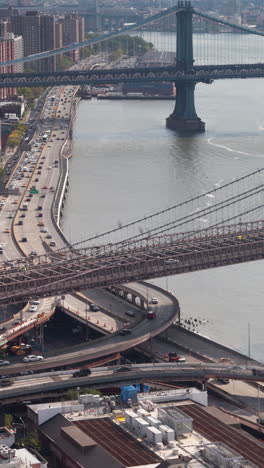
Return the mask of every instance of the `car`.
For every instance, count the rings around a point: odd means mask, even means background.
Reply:
[[[88,368],[83,368],[85,369],[81,369],[78,371],[74,372],[72,376],[75,378],[76,377],[82,377],[87,376],[91,374],[91,370]]]
[[[36,251],[31,251],[30,254],[30,256],[37,256],[38,255]]]
[[[124,336],[132,333],[132,330],[130,329],[124,328],[119,331],[119,335]]]
[[[43,214],[42,213],[38,213],[38,217],[43,217]]]
[[[35,182],[38,182],[39,180],[39,178],[35,178]]]
[[[186,362],[186,358],[183,356],[179,356],[177,362]]]
[[[52,166],[48,166],[47,169],[50,170],[52,169]]]
[[[42,189],[48,189],[48,186],[46,185],[42,187],[44,188]]]
[[[92,303],[91,302],[89,307],[91,311],[95,311],[95,312],[100,310],[98,306],[96,304]]]
[[[131,317],[135,317],[135,312],[131,310],[127,310],[129,311],[125,311],[125,314]]]
[[[13,380],[9,379],[5,379],[7,378],[0,380],[0,386],[9,386],[13,384]]]
[[[37,300],[31,300],[30,303],[31,304],[35,305],[39,305],[40,303],[40,301],[36,299]]]
[[[26,216],[25,212],[24,214],[23,212],[20,216],[21,218],[25,218]]]
[[[47,228],[44,227],[40,229],[40,232],[45,233],[47,233]]]
[[[9,214],[7,218],[9,219],[13,219],[13,214]]]
[[[38,308],[37,305],[31,305],[29,309],[29,312],[35,312],[37,309]]]
[[[37,174],[40,175],[41,173],[40,169],[38,172],[37,170]]]
[[[9,228],[6,228],[4,231],[4,233],[10,233],[11,232]]]
[[[21,242],[27,242],[27,237],[22,237]]]
[[[18,225],[20,226],[23,225],[23,220],[19,220],[17,224]]]
[[[229,379],[227,378],[218,378],[217,381],[219,384],[224,384],[225,385],[229,383]]]
[[[10,365],[9,364],[11,363],[8,361],[4,360],[0,360],[0,366]]]
[[[114,373],[125,372],[130,371],[131,369],[130,367],[126,366],[122,366],[114,370]]]
[[[42,221],[38,223],[38,226],[43,227],[44,227],[44,223]]]
[[[56,242],[53,240],[51,240],[49,244],[51,247],[55,247],[56,246]]]
[[[23,358],[23,362],[29,362],[40,361],[44,359],[43,356],[39,355],[29,355]]]
[[[150,301],[151,304],[158,304],[158,299],[156,297],[152,297]]]
[[[166,360],[169,360],[169,362],[186,362],[186,358],[183,356],[179,355],[175,352],[170,352],[166,354],[165,357]]]
[[[51,239],[52,237],[49,233],[46,237],[47,239]]]
[[[41,198],[45,198],[45,194],[43,194],[39,197]]]

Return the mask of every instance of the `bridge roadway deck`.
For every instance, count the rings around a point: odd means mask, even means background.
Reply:
[[[89,377],[73,378],[71,373],[58,375],[58,373],[46,375],[42,374],[14,379],[13,385],[5,388],[0,388],[0,400],[11,398],[15,396],[30,395],[38,393],[42,393],[53,390],[58,390],[76,386],[83,386],[97,388],[112,386],[120,386],[126,384],[144,382],[153,380],[161,382],[172,381],[190,381],[197,380],[204,381],[213,378],[226,378],[236,380],[255,381],[256,377],[253,374],[252,370],[255,366],[239,366],[210,364],[200,365],[188,364],[190,365],[165,363],[166,364],[140,364],[131,366],[129,371],[115,373],[116,366],[94,369]],[[262,378],[258,377],[258,380],[264,380],[264,373]]]

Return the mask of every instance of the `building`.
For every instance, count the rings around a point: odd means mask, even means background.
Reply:
[[[208,467],[211,461],[217,467],[256,468],[263,465],[264,455],[264,448],[261,442],[248,434],[243,428],[247,424],[244,418],[235,417],[216,407],[207,406],[207,393],[192,387],[172,390],[150,392],[139,395],[132,408],[125,409],[116,396],[80,395],[79,401],[34,404],[27,407],[27,420],[30,427],[38,430],[41,442],[54,456],[58,465],[64,468],[86,468],[90,467],[103,468],[139,467],[150,468],[186,468],[190,466]],[[250,420],[248,427],[264,434],[263,428]]]
[[[23,56],[23,40],[21,36],[16,36],[12,33],[6,33],[5,35],[0,37],[0,61],[2,62],[24,57]],[[12,65],[1,67],[1,73],[10,73],[14,72],[23,71],[23,64],[18,64],[16,65]],[[0,88],[0,99],[4,99],[17,94],[16,88]],[[3,31],[5,31],[5,27],[2,23]]]
[[[10,25],[11,31],[22,36],[24,41],[24,55],[26,56],[49,50],[53,50],[55,47],[55,19],[54,15],[42,15],[35,11],[29,11],[24,15],[12,15],[10,18]],[[55,56],[47,59],[44,59],[30,63],[29,67],[37,71],[55,71]]]
[[[46,460],[39,454],[35,451],[30,451],[25,448],[20,449],[16,450],[4,445],[0,445],[0,468],[47,468],[48,465]]]
[[[59,414],[54,417],[40,426],[39,431],[40,439],[44,447],[50,451],[63,468],[88,468],[92,467],[101,468],[124,468],[127,466],[159,467],[162,459],[148,448],[144,447],[130,435],[117,426],[108,418],[93,419],[77,422],[68,421],[63,415]]]
[[[76,14],[65,15],[63,22],[63,45],[82,42],[85,38],[84,19],[83,17]],[[79,50],[73,50],[70,55],[74,62],[78,61],[80,58]]]

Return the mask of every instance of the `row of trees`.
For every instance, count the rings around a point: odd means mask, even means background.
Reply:
[[[22,142],[27,129],[27,127],[25,123],[19,122],[16,127],[10,134],[8,137],[7,144],[9,147],[13,148],[17,146]]]

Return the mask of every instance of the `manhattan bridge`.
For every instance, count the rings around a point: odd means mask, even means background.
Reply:
[[[174,82],[177,90],[176,103],[173,112],[167,119],[166,123],[168,128],[181,131],[204,131],[205,125],[196,113],[195,104],[195,88],[198,83],[211,84],[214,80],[225,79],[264,78],[264,33],[253,28],[247,28],[240,24],[231,24],[220,17],[216,18],[194,9],[189,1],[180,1],[176,6],[149,17],[137,24],[130,24],[121,29],[96,36],[83,42],[69,45],[59,49],[43,52],[23,58],[1,63],[0,87],[9,87],[71,85],[94,85],[143,82]],[[68,70],[59,72],[17,73],[10,72],[10,65],[48,59],[85,47],[96,48],[105,59],[95,69],[79,70]],[[134,41],[133,51],[127,50],[129,56],[141,58],[138,62],[125,68],[112,68],[113,52],[118,38],[125,38],[129,35]],[[142,43],[136,38],[142,38],[151,45],[153,53],[158,52],[159,60],[152,59],[145,63],[142,48]]]

